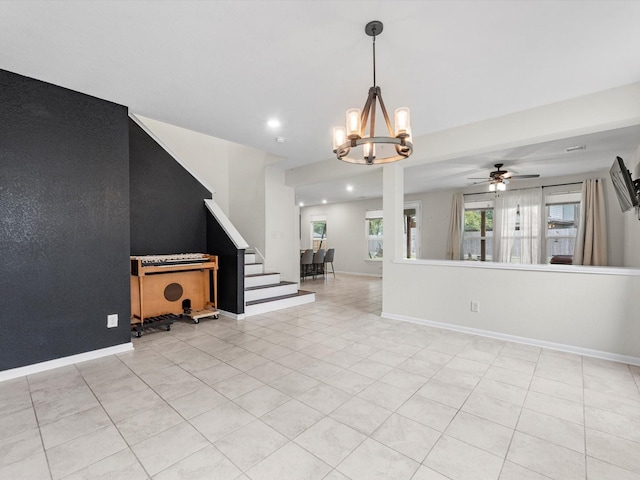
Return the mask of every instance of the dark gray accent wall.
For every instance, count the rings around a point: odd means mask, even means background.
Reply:
[[[0,69],[0,371],[130,342],[129,253],[129,145],[127,108],[122,106]],[[106,329],[107,314],[119,314],[119,327]]]
[[[217,276],[218,292],[218,308],[225,311],[238,314],[244,314],[244,260],[245,250],[236,247],[214,216],[209,212],[207,216],[207,251],[218,256],[219,268]]]
[[[129,126],[130,136],[129,144],[130,152],[131,254],[138,255],[206,252],[206,208],[203,200],[211,197],[211,193],[203,186],[134,121],[130,120]]]

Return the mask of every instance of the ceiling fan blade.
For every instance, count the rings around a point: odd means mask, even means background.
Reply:
[[[485,180],[478,182],[474,182],[470,184],[466,185],[468,186],[471,186],[481,184],[489,183],[492,180]]]
[[[485,177],[467,177],[467,179],[479,180],[483,180],[488,181],[490,180]]]
[[[513,177],[513,173],[511,172],[507,172],[505,173],[500,175],[500,177],[504,179],[507,178],[511,178]]]
[[[538,178],[541,176],[538,174],[530,174],[528,175],[514,175],[509,178],[514,179],[519,179],[534,178]]]

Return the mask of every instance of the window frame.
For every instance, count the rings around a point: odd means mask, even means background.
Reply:
[[[547,215],[548,207],[555,205],[578,205],[576,223],[576,229],[579,229],[581,217],[580,215],[581,201],[582,196],[581,191],[576,191],[572,192],[564,192],[554,193],[552,192],[545,194],[545,211],[544,230],[543,253],[546,263],[549,263],[553,255],[550,255],[548,245],[551,238],[557,239],[564,238],[576,238],[567,235],[550,237],[548,236],[549,230],[549,216]],[[573,246],[575,250],[575,242]],[[570,255],[573,255],[573,250]]]
[[[494,199],[484,198],[477,200],[464,201],[463,220],[463,230],[462,239],[463,245],[466,231],[464,227],[464,215],[468,211],[492,211],[492,222],[495,221],[495,204]],[[493,255],[488,259],[486,253],[484,259],[478,258],[472,258],[470,254],[465,257],[462,251],[462,261],[468,261],[491,262],[493,261]],[[485,253],[487,251],[487,240],[489,238],[485,233],[484,237],[480,236],[479,238],[482,252],[482,243],[485,242]],[[493,245],[493,235],[490,239]],[[493,194],[488,194],[487,196],[491,195],[493,198]]]
[[[365,260],[379,262],[383,260],[384,250],[384,229],[383,210],[372,210],[365,212],[364,232],[365,240]],[[370,220],[378,220],[378,219],[382,221],[382,232],[380,236],[381,238],[383,255],[379,257],[371,257],[371,253],[369,248],[370,236]]]
[[[320,244],[318,248],[323,248],[322,245],[324,242],[324,248],[326,252],[328,242],[328,238],[327,233],[328,229],[327,216],[325,215],[312,215],[309,220],[309,229],[310,227],[309,235],[310,241],[309,245],[312,250],[317,251],[314,247],[315,238],[314,235],[315,230],[313,226],[317,223],[325,223],[325,235]]]
[[[421,201],[408,201],[403,204],[403,255],[402,259],[414,260],[420,258],[421,250],[421,224],[422,206]],[[382,252],[384,252],[384,225],[383,210],[367,210],[365,213],[364,232],[365,242],[365,250],[364,255],[366,261],[382,261],[384,257],[384,253],[379,257],[371,257],[371,253],[369,247],[370,237],[370,220],[382,220],[382,232],[378,239],[382,245]],[[404,230],[406,214],[406,210],[415,210],[415,218],[416,222],[415,233],[415,246],[416,258],[406,257],[406,239]]]

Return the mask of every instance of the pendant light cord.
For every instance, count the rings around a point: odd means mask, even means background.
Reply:
[[[375,31],[375,27],[373,30],[374,35],[373,36],[373,86],[375,87],[377,86],[376,81],[376,63],[375,46],[376,36]]]

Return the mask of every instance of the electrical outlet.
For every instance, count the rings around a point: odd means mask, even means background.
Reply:
[[[474,312],[479,312],[479,302],[477,301],[471,301],[471,311]]]
[[[114,328],[118,326],[118,314],[111,314],[107,315],[107,328]]]

